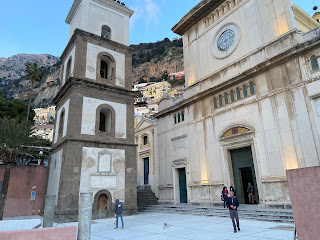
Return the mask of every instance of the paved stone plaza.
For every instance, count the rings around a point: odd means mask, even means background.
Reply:
[[[233,233],[232,221],[228,218],[199,216],[178,214],[146,213],[143,213],[136,216],[125,217],[125,229],[114,230],[114,219],[93,220],[92,224],[91,235],[91,240],[106,240],[104,239],[121,240],[135,239],[144,240],[183,240],[181,239],[204,240],[211,239],[216,240],[231,239],[256,240],[254,239],[268,240],[272,239],[279,240],[293,239],[293,234],[294,224],[288,224],[268,222],[263,222],[251,220],[240,220],[241,231],[237,233]],[[76,225],[76,223],[54,225],[57,226]],[[163,227],[165,222],[168,227]]]

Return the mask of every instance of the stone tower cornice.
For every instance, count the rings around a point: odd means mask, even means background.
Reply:
[[[129,16],[130,18],[133,14],[135,12],[124,5],[124,4],[114,0],[91,0],[98,3],[116,10],[121,12],[124,14]],[[87,1],[85,0],[75,0],[71,8],[65,21],[68,24],[70,24],[78,9],[82,1]]]

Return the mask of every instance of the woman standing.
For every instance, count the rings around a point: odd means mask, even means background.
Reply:
[[[228,196],[228,190],[226,186],[224,186],[222,192],[221,198],[224,202],[224,209],[226,207],[226,203]]]

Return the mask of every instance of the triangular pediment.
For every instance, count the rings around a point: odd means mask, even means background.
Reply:
[[[136,127],[135,131],[137,132],[147,128],[150,127],[152,127],[154,125],[154,121],[152,119],[145,117],[143,117],[141,121],[140,121]]]

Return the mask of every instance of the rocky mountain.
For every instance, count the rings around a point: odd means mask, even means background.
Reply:
[[[166,37],[163,41],[159,41],[155,43],[142,43],[138,45],[133,45],[129,46],[133,49],[133,82],[138,83],[142,81],[148,82],[154,80],[161,80],[162,76],[166,74],[172,73],[179,72],[184,70],[183,61],[183,48],[182,39],[175,40],[171,41]]]
[[[60,88],[60,81],[59,77],[61,64],[59,58],[48,54],[19,54],[6,58],[0,58],[0,90],[7,98],[12,99],[12,98],[24,100],[32,98],[34,107],[45,107],[51,105],[51,101],[58,92]],[[161,80],[166,74],[183,71],[183,51],[181,39],[172,41],[166,38],[162,41],[154,43],[142,43],[138,45],[133,45],[129,46],[133,49],[133,82],[135,83]],[[26,62],[36,62],[39,66],[44,66],[45,76],[42,82],[37,84],[32,90],[30,82],[24,71]]]
[[[18,79],[25,75],[24,68],[25,70],[25,64],[29,62],[36,63],[41,66],[52,66],[58,62],[60,58],[47,54],[17,54],[19,55],[15,55],[8,58],[0,58],[0,79],[5,80],[13,80]]]

